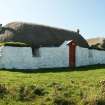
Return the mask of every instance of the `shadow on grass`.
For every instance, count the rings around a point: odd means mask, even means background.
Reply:
[[[82,71],[94,70],[99,69],[105,69],[105,65],[92,65],[90,66],[81,67],[75,68],[53,68],[39,69],[0,69],[0,71],[7,71],[16,72],[29,73],[46,73],[53,72],[51,73],[62,72],[69,72],[73,71],[71,72],[75,71],[79,71],[77,72]]]

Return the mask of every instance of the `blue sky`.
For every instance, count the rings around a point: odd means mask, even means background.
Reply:
[[[30,22],[40,24],[48,25],[61,28],[77,31],[75,30],[78,28],[80,29],[80,33],[86,38],[97,37],[105,37],[105,0],[0,0],[0,23],[2,23],[4,25],[10,22],[15,21],[19,21]]]

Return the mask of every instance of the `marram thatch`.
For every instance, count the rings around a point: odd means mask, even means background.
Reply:
[[[88,47],[87,41],[80,35],[75,32],[71,31],[64,30],[62,29],[54,28],[46,26],[33,24],[20,22],[13,22],[8,24],[3,27],[1,32],[0,33],[0,41],[4,42],[8,41],[17,42],[22,42],[30,44],[35,47],[46,46],[58,46],[62,44],[65,40],[73,40],[75,41],[77,45],[84,47]]]

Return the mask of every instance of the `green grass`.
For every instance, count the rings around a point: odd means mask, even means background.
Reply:
[[[97,66],[93,66],[91,67],[83,68],[79,68],[72,71],[69,69],[62,69],[60,73],[60,69],[58,70],[43,70],[35,72],[28,72],[22,71],[24,72],[14,70],[15,72],[8,70],[0,70],[0,84],[6,85],[5,86],[8,92],[6,93],[4,93],[4,95],[0,100],[0,105],[105,105],[105,103],[103,104],[96,104],[95,102],[96,96],[97,96],[99,100],[99,97],[104,100],[105,98],[102,98],[102,96],[100,96],[100,90],[102,90],[102,84],[100,87],[100,81],[105,80],[105,67],[103,66],[99,67]],[[22,99],[21,101],[20,97],[21,95]],[[58,103],[60,102],[64,103],[62,104]],[[40,92],[43,92],[43,94],[41,93],[40,95]],[[42,72],[45,71],[47,72]],[[21,89],[21,93],[20,91]],[[0,93],[1,95],[1,91]]]
[[[30,47],[32,45],[20,42],[0,42],[0,46],[7,46],[20,47]]]

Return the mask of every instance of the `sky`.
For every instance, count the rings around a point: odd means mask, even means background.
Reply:
[[[0,0],[0,23],[4,25],[8,23],[16,21],[29,22],[39,24],[47,25],[60,28],[64,28],[64,29],[76,31],[78,29],[80,29],[80,33],[81,33],[83,37],[87,38],[98,37],[105,37],[105,0]]]

